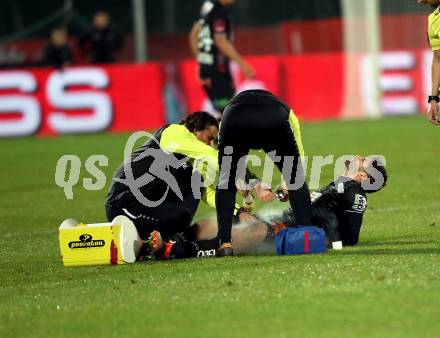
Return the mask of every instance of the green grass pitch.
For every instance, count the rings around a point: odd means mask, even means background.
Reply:
[[[0,140],[0,337],[320,337],[440,337],[440,128],[432,127],[422,116],[363,122],[331,122],[303,125],[303,141],[308,155],[382,154],[386,157],[390,180],[385,190],[370,197],[359,246],[321,255],[280,257],[267,255],[226,258],[141,263],[132,265],[65,268],[60,260],[57,233],[57,227],[63,219],[71,217],[91,223],[104,220],[103,203],[112,172],[123,159],[123,148],[128,135],[67,136],[59,138],[33,138]],[[80,184],[74,190],[74,200],[66,200],[63,190],[54,184],[55,164],[62,154],[77,154],[83,163],[91,154],[103,154],[109,157],[109,166],[104,169],[108,179],[105,190],[94,192],[84,191]],[[332,176],[333,167],[325,167],[320,185],[328,183]],[[83,168],[81,178],[89,176]],[[279,201],[272,206],[279,208]]]

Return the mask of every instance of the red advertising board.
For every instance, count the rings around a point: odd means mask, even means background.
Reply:
[[[164,107],[162,98],[163,82],[162,65],[152,63],[143,65],[118,65],[102,67],[93,66],[68,68],[64,70],[38,69],[28,69],[5,71],[0,72],[0,136],[23,136],[36,134],[43,135],[89,132],[96,132],[105,130],[118,131],[127,131],[159,128],[164,124]]]
[[[281,66],[281,58],[277,56],[263,56],[259,57],[250,57],[246,59],[256,70],[256,79],[245,79],[239,70],[237,65],[232,64],[231,67],[237,92],[253,88],[265,89],[270,91],[277,95],[282,95]],[[188,110],[193,111],[201,110],[212,111],[213,109],[201,85],[197,75],[197,64],[192,60],[188,60],[180,63],[180,79],[184,95],[187,102]]]
[[[284,82],[285,93],[284,97],[286,101],[294,110],[300,119],[305,120],[311,120],[334,119],[339,117],[342,109],[344,86],[343,55],[339,53],[334,53],[330,54],[323,54],[295,56],[283,58]]]
[[[245,79],[236,67],[232,67],[235,81],[238,92],[248,89],[255,88],[266,89],[281,97],[297,112],[298,116],[308,120],[315,120],[333,118],[337,118],[341,112],[343,85],[343,56],[339,53],[327,54],[286,57],[279,57],[273,56],[248,58],[247,61],[256,69],[256,79]],[[197,67],[194,61],[186,61],[181,64],[180,76],[182,85],[189,111],[204,110],[213,110],[196,76]]]
[[[71,67],[61,71],[48,69],[27,69],[0,71],[0,137],[10,136],[43,135],[96,132],[107,130],[119,132],[160,128],[165,122],[164,87],[163,65],[154,63],[140,65],[121,64],[103,67],[97,66]],[[256,79],[245,79],[236,65],[232,64],[232,71],[238,92],[248,89],[266,89],[277,95],[293,108],[302,121],[376,116],[372,104],[375,100],[370,56],[361,54],[351,54],[351,69],[346,71],[346,55],[339,53],[327,53],[290,56],[273,56],[251,57],[246,59],[256,70]],[[430,70],[432,59],[432,51],[423,49],[381,53],[380,59],[381,74],[380,85],[382,96],[380,111],[384,114],[411,114],[423,110],[430,86]],[[188,112],[200,110],[213,111],[212,106],[207,98],[197,77],[197,66],[192,59],[179,64],[179,77]]]

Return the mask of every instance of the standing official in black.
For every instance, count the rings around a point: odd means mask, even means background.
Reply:
[[[217,218],[219,227],[219,237],[221,245],[217,256],[225,256],[233,254],[231,239],[232,220],[237,189],[236,184],[236,176],[237,168],[240,158],[246,156],[251,149],[262,149],[267,153],[276,151],[276,156],[281,156],[281,161],[274,164],[282,171],[284,160],[293,161],[290,177],[283,177],[286,182],[293,184],[298,180],[304,183],[296,190],[288,189],[290,203],[299,224],[304,225],[311,225],[311,202],[308,187],[304,180],[304,173],[300,157],[301,155],[294,134],[294,116],[293,111],[271,93],[261,90],[249,90],[241,93],[231,100],[225,108],[219,134],[219,157],[220,177],[216,195]],[[226,170],[222,166],[226,156],[232,156],[230,170]],[[284,159],[287,155],[290,159]]]

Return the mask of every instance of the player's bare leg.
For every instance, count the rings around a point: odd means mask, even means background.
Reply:
[[[234,251],[238,254],[265,252],[270,252],[275,250],[273,245],[268,246],[264,243],[268,235],[268,225],[253,218],[246,222],[242,222],[239,224],[232,227],[232,238],[234,245]],[[198,240],[207,240],[216,236],[218,229],[218,223],[214,220],[202,220],[197,222],[197,227],[196,231]]]

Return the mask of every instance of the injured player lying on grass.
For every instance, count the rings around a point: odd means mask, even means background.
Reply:
[[[323,228],[326,232],[328,245],[336,241],[341,241],[346,246],[357,245],[364,214],[367,207],[367,195],[379,191],[386,185],[388,176],[385,167],[378,157],[366,157],[357,156],[345,163],[346,168],[343,174],[330,184],[311,194],[312,204],[312,225]],[[274,238],[279,231],[286,226],[298,226],[293,211],[289,209],[271,215],[263,214],[252,215],[249,211],[242,209],[237,213],[232,231],[232,236],[236,253],[241,254],[263,252],[275,252]],[[140,260],[144,260],[146,256],[158,259],[215,256],[216,246],[214,238],[217,233],[217,222],[213,220],[200,220],[189,228],[187,232],[176,235],[173,241],[163,241],[158,231],[152,232],[148,242],[140,256]]]

